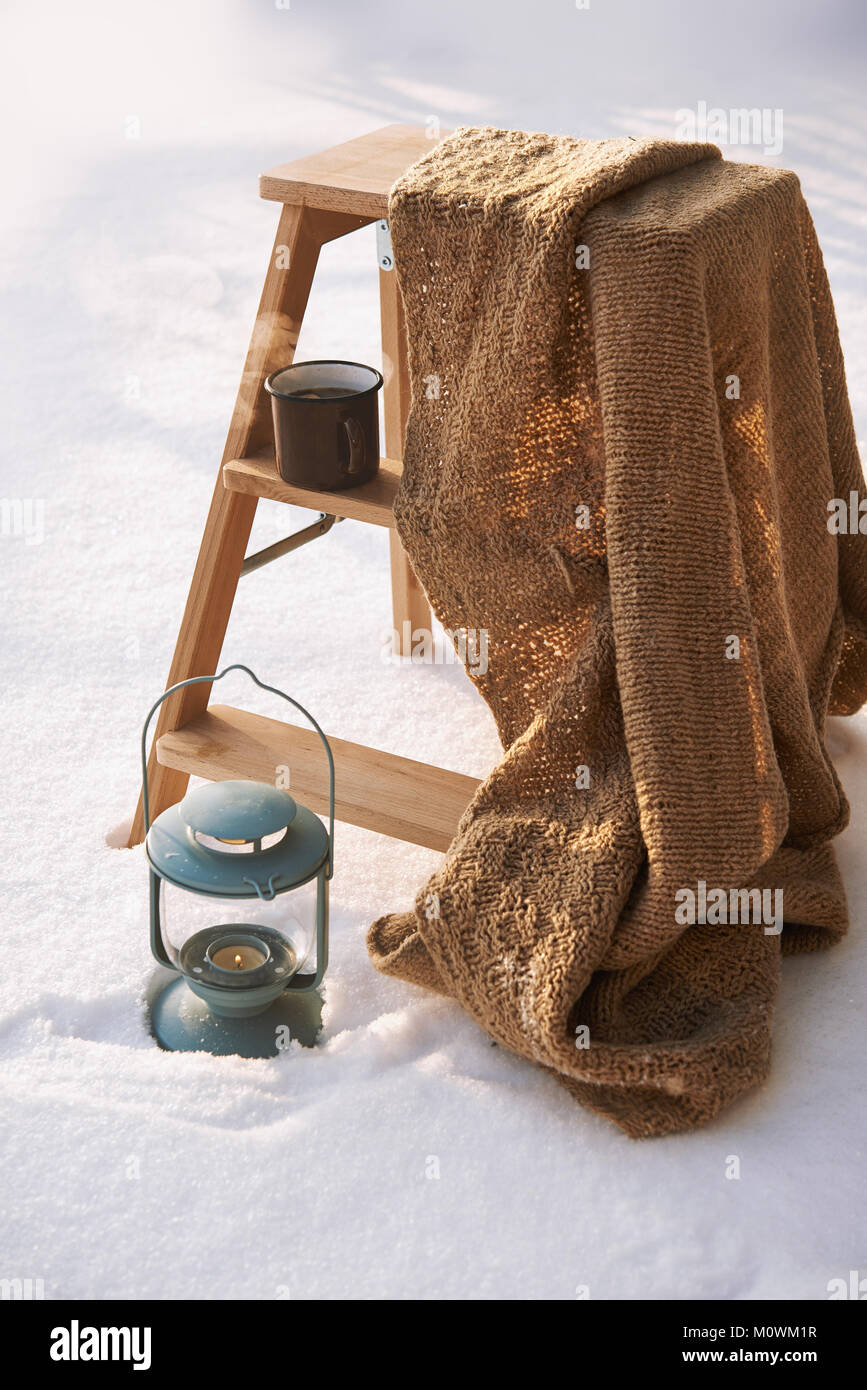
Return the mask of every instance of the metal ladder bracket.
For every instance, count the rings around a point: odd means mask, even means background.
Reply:
[[[394,270],[394,255],[389,226],[387,220],[381,219],[376,222],[376,241],[377,259],[380,270],[389,271]]]
[[[320,513],[318,520],[285,538],[245,558],[241,571],[242,576],[252,572],[326,534],[335,523],[344,519],[327,513]]]

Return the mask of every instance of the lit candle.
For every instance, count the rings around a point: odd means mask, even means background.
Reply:
[[[238,971],[246,971],[257,968],[264,964],[268,958],[267,951],[255,945],[239,941],[235,943],[223,944],[209,955],[213,965],[223,970]]]
[[[180,968],[190,982],[217,990],[218,996],[227,990],[236,993],[258,989],[269,984],[285,985],[297,967],[297,959],[290,942],[279,932],[262,924],[235,924],[205,928],[186,941],[179,954]]]

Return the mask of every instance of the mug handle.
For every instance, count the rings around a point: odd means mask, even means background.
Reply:
[[[357,474],[363,471],[365,459],[364,437],[360,425],[352,416],[341,421],[346,432],[349,444],[349,460],[343,471],[350,475]]]

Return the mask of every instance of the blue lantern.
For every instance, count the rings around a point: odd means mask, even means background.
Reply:
[[[165,1049],[263,1057],[276,1055],[293,1038],[311,1046],[321,1025],[321,984],[328,960],[328,887],[333,871],[334,767],[330,745],[319,725],[300,704],[282,691],[262,683],[249,668],[236,664],[213,676],[190,678],[171,687],[152,705],[142,731],[143,800],[150,887],[150,944],[155,959],[178,978],[159,985],[151,999],[151,1023],[156,1039]],[[310,722],[323,744],[329,767],[329,822],[327,831],[320,818],[276,785],[251,780],[230,780],[201,784],[150,823],[147,778],[147,735],[152,718],[167,697],[186,686],[219,680],[235,669],[247,673],[259,688],[284,698]]]

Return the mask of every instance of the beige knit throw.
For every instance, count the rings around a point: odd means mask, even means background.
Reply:
[[[845,826],[849,810],[823,743],[826,712],[853,713],[867,697],[867,534],[831,534],[828,503],[864,495],[832,304],[811,220],[794,173],[723,161],[714,147],[643,139],[594,142],[483,128],[463,128],[435,147],[393,186],[388,213],[408,325],[413,396],[396,518],[400,537],[443,625],[488,634],[488,668],[475,679],[494,716],[506,753],[471,802],[442,866],[418,895],[414,913],[384,916],[369,929],[369,951],[380,970],[455,997],[493,1039],[555,1073],[579,1100],[637,1138],[701,1124],[766,1076],[781,954],[825,947],[847,930],[847,903],[829,840]],[[777,902],[783,891],[785,932],[757,906]],[[698,921],[683,924],[691,891]]]

